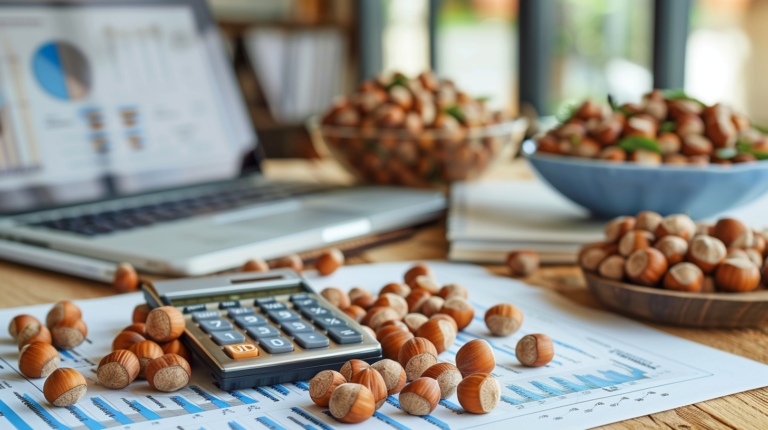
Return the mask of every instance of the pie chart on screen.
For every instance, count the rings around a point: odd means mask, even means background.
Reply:
[[[63,100],[76,100],[84,98],[89,92],[92,84],[92,74],[90,64],[84,54],[72,44],[60,41],[55,41],[44,44],[38,49],[33,58],[33,70],[36,80],[46,93],[54,97]]]

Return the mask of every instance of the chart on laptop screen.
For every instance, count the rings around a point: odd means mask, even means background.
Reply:
[[[0,11],[0,187],[17,186],[20,181],[53,182],[57,180],[88,180],[102,176],[105,172],[130,174],[172,166],[182,167],[217,161],[232,162],[233,150],[220,142],[226,131],[217,102],[215,82],[205,44],[196,27],[194,12],[187,7],[153,6],[140,8],[108,7],[38,7],[3,7]]]

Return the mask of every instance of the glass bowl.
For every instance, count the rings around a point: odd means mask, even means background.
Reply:
[[[489,126],[449,130],[427,129],[416,135],[404,129],[367,129],[322,125],[318,116],[309,119],[308,128],[314,144],[320,153],[328,152],[361,182],[383,185],[398,185],[416,187],[431,187],[445,185],[461,180],[476,179],[498,160],[510,160],[517,152],[528,125],[527,119],[521,118]]]

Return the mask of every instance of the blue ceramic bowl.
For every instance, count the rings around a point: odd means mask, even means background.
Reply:
[[[643,210],[655,211],[663,215],[687,212],[694,219],[704,219],[751,202],[768,191],[768,160],[729,166],[711,165],[707,167],[662,165],[658,167],[643,166],[631,163],[612,163],[599,160],[535,153],[535,142],[529,140],[523,143],[523,152],[539,177],[567,198],[591,211],[595,215],[602,218],[610,218],[623,215],[634,215]]]

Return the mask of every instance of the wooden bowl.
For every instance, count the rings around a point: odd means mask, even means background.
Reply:
[[[768,323],[768,290],[745,293],[691,293],[641,286],[610,280],[591,273],[584,273],[590,290],[601,303],[621,314],[626,314],[661,323],[691,327],[714,328],[754,327]]]

